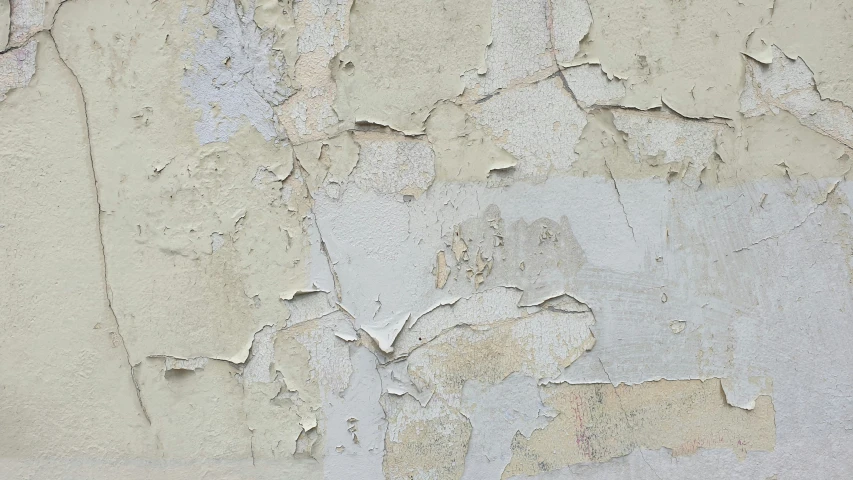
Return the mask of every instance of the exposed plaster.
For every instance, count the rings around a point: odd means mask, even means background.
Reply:
[[[0,409],[7,441],[0,441],[0,478],[17,478],[223,478],[389,479],[756,478],[851,478],[853,465],[840,459],[851,446],[850,313],[853,309],[853,185],[853,120],[848,6],[837,0],[801,4],[763,0],[696,2],[586,0],[479,0],[468,2],[353,0],[0,0],[0,243],[6,269],[0,287],[0,391],[8,400]]]

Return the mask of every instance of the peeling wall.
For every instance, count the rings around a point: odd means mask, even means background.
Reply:
[[[780,479],[853,477],[853,373],[847,352],[853,339],[853,81],[853,10],[844,1],[495,0],[394,2],[386,0],[0,0],[0,367],[0,478],[409,479]]]

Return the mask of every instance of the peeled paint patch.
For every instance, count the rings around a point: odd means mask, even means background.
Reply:
[[[561,74],[576,101],[582,108],[589,108],[594,106],[617,105],[626,94],[624,82],[616,78],[608,78],[599,65],[583,64],[561,70]]]
[[[797,176],[810,175],[816,178],[830,178],[843,176],[851,164],[850,150],[843,143],[806,126],[792,114],[779,108],[778,113],[767,112],[739,120],[736,125],[720,120],[698,120],[683,118],[665,109],[661,112],[643,112],[625,109],[600,111],[592,116],[578,146],[579,161],[572,167],[575,175],[601,174],[613,177],[618,185],[622,180],[657,177],[669,183],[681,183],[696,191],[701,185],[731,186],[740,185],[763,178],[789,179]],[[778,131],[786,131],[785,135],[777,136]]]
[[[204,369],[210,359],[202,357],[185,359],[166,356],[164,358],[166,370],[187,370],[192,371]]]
[[[369,141],[367,137],[360,143],[361,147],[358,164],[352,173],[350,182],[357,188],[374,190],[378,193],[399,196],[419,196],[430,187],[435,177],[434,152],[426,142],[406,140],[402,137],[398,140]]]
[[[683,332],[687,325],[687,322],[680,320],[672,320],[669,324],[670,329],[673,334],[679,334]]]
[[[491,0],[491,36],[486,53],[486,67],[477,72],[468,72],[466,80],[469,88],[479,84],[478,92],[482,95],[489,95],[498,90],[545,71],[554,69],[547,19],[546,17],[548,0],[523,1],[519,0]]]
[[[300,463],[307,466],[313,464],[313,459],[297,454],[299,438],[304,432],[298,410],[287,390],[277,382],[244,384],[243,389],[243,407],[246,417],[246,426],[251,432],[250,444],[252,457],[255,462],[266,460],[274,460],[277,464]],[[315,467],[311,467],[308,474],[313,478],[321,478]]]
[[[296,48],[299,56],[290,75],[295,85],[301,86],[281,105],[275,108],[280,123],[291,141],[295,143],[322,140],[338,132],[341,123],[333,108],[337,89],[332,77],[331,59],[343,50],[347,43],[349,12],[352,0],[294,2],[289,10],[290,2],[284,2],[285,15],[272,15],[280,6],[276,0],[265,0],[256,10],[256,18],[262,9],[278,23],[288,22],[287,14],[292,15],[293,28],[298,35]]]
[[[643,109],[658,107],[663,102],[683,115],[694,117],[734,116],[743,75],[741,51],[749,34],[770,19],[773,2],[768,0],[723,0],[708,4],[701,2],[672,2],[664,0],[625,3],[612,0],[589,0],[593,20],[589,35],[582,44],[578,62],[600,63],[606,74],[625,80],[627,92],[622,104]]]
[[[523,291],[519,304],[527,306],[539,304],[564,293],[562,283],[576,274],[585,263],[584,253],[572,231],[572,227],[565,216],[558,221],[542,218],[528,222],[524,220],[509,223],[505,222],[496,204],[486,206],[482,215],[462,221],[454,227],[452,238],[445,237],[446,253],[453,252],[447,290],[461,295],[472,291],[503,286],[514,286]],[[561,258],[556,264],[543,259],[552,258]]]
[[[255,382],[270,383],[274,378],[273,366],[274,344],[276,336],[276,329],[272,326],[266,326],[254,334],[249,356],[246,361],[240,374],[240,380],[246,384]]]
[[[728,127],[722,122],[691,120],[675,115],[670,112],[641,112],[626,110],[615,110],[613,114],[613,122],[615,127],[626,135],[628,148],[638,165],[643,163],[653,166],[678,163],[681,181],[693,188],[699,188],[702,172],[709,166],[717,153],[718,139],[728,133]]]
[[[386,0],[360,0],[354,2],[350,16],[350,45],[337,57],[334,75],[339,95],[334,107],[340,117],[350,122],[365,122],[385,125],[408,134],[422,133],[429,111],[436,102],[462,94],[463,86],[460,76],[468,70],[484,68],[484,51],[490,36],[490,0],[440,3],[429,0],[419,0],[403,4]]]
[[[454,406],[458,407],[463,386],[469,379],[491,384],[497,383],[514,372],[537,379],[554,377],[586,351],[592,349],[595,339],[590,330],[595,321],[590,314],[575,315],[555,312],[545,310],[522,318],[503,320],[488,327],[462,325],[456,326],[427,344],[413,350],[408,356],[408,368],[411,379],[420,390],[431,390]]]
[[[653,164],[692,161],[701,164],[707,163],[710,157],[715,153],[716,139],[720,132],[726,128],[725,124],[705,121],[690,121],[671,114],[643,113],[617,110],[613,112],[614,125],[628,136],[628,148],[634,156],[637,162],[646,161]]]
[[[496,144],[504,148],[519,160],[515,168],[507,173],[512,179],[542,181],[552,170],[568,170],[577,157],[574,149],[587,122],[586,115],[563,87],[560,78],[551,78],[537,83],[508,91],[492,97],[472,110],[472,115],[480,125],[490,132]]]
[[[0,0],[0,51],[5,50],[8,42],[11,24],[10,13],[10,0]]]
[[[553,415],[541,402],[536,381],[532,378],[512,374],[507,379],[495,386],[484,385],[476,381],[467,382],[463,389],[463,406],[461,411],[472,424],[472,433],[465,459],[465,470],[461,479],[474,480],[484,478],[499,478],[512,456],[511,443],[517,433],[529,437],[534,430],[545,427]]]
[[[517,475],[533,475],[559,469],[569,465],[587,462],[604,462],[627,454],[636,449],[655,450],[668,447],[674,456],[693,454],[700,448],[731,448],[743,459],[749,451],[772,451],[775,445],[774,407],[770,397],[759,397],[755,410],[749,411],[731,407],[726,402],[718,379],[703,382],[697,380],[652,382],[634,386],[591,385],[552,385],[543,388],[543,402],[559,413],[547,427],[533,432],[529,438],[517,434],[512,445],[513,459],[504,471],[502,479]]]
[[[581,40],[586,36],[592,23],[592,17],[589,6],[586,0],[550,0],[551,10],[551,38],[555,52],[556,61],[562,66],[567,66],[572,63],[575,57],[579,53]]]
[[[528,312],[518,307],[519,302],[522,292],[518,290],[505,288],[494,288],[485,290],[446,305],[439,306],[414,321],[410,322],[402,332],[395,345],[395,353],[400,356],[405,356],[419,346],[430,342],[444,332],[452,328],[463,324],[486,327],[502,320],[526,316]]]
[[[281,388],[280,396],[290,398],[300,417],[300,423],[304,431],[308,432],[324,421],[324,412],[323,407],[334,401],[338,401],[346,388],[353,371],[353,367],[350,357],[350,346],[336,336],[335,332],[344,331],[350,324],[346,315],[337,311],[328,315],[281,330],[276,335],[274,346],[274,361],[272,369],[275,373],[274,378]]]
[[[848,33],[853,27],[850,4],[844,0],[814,0],[809,2],[774,2],[772,21],[765,27],[756,31],[755,35],[763,39],[767,45],[774,44],[781,48],[789,58],[802,58],[814,73],[816,86],[822,97],[842,102],[847,106],[853,108],[853,86],[850,80],[853,73],[853,53],[850,48],[845,46],[849,39]]]
[[[765,396],[770,397],[772,393],[772,380],[766,377],[749,377],[741,376],[734,378],[725,378],[721,379],[721,384],[727,403],[732,406],[742,408],[746,410],[751,410],[755,409],[760,397]]]
[[[291,33],[272,30],[262,31],[253,20],[252,13],[238,13],[236,3],[228,0],[214,0],[206,17],[215,30],[211,37],[200,37],[198,46],[185,52],[185,57],[192,60],[191,67],[186,70],[183,79],[183,87],[187,91],[189,104],[193,107],[201,110],[201,117],[196,124],[196,133],[201,144],[226,141],[239,130],[245,122],[250,122],[268,141],[278,137],[277,124],[273,107],[281,103],[292,94],[292,88],[288,85],[285,74],[295,61],[294,57],[287,59],[284,54],[295,55],[295,51],[280,50],[275,48],[280,35]]]
[[[804,125],[828,136],[849,147],[853,147],[853,109],[840,102],[822,98],[816,87],[811,71],[802,59],[791,60],[777,48],[772,48],[772,63],[765,65],[755,62],[748,62],[746,83],[740,99],[741,111],[748,117],[773,113],[784,110],[792,114]]]
[[[41,29],[45,16],[46,0],[9,0],[11,10],[10,25],[10,29],[8,33],[8,38],[10,45],[15,45],[25,41]]]
[[[36,69],[36,56],[38,41],[33,39],[23,46],[0,54],[0,101],[3,101],[10,90],[27,86],[34,74]]]
[[[426,480],[438,478],[461,478],[465,467],[465,454],[471,432],[471,426],[461,414],[451,409],[440,399],[432,399],[424,406],[411,396],[384,395],[383,400],[388,422],[388,427],[385,441],[386,451],[383,464],[383,471],[387,480]]]
[[[507,424],[493,424],[492,429],[507,440],[502,445],[497,438],[484,439],[479,433],[471,437],[475,443],[467,445],[471,429],[482,425],[478,416],[488,410],[501,408],[500,399],[490,406],[476,401],[475,397],[487,395],[484,391],[500,392],[510,390],[535,393],[536,379],[554,375],[592,347],[595,341],[590,329],[595,320],[588,314],[575,315],[544,310],[521,318],[497,319],[494,323],[474,326],[459,324],[445,330],[442,334],[415,348],[408,355],[408,374],[416,389],[431,394],[423,404],[410,395],[385,395],[389,424],[386,444],[385,473],[391,478],[425,478],[463,475],[463,469],[473,468],[465,477],[482,478],[480,462],[495,451],[509,460],[509,442],[515,432],[514,425],[529,433],[528,423],[532,428],[544,424],[531,409],[536,409],[537,397],[526,399],[532,404],[517,422],[507,419]],[[485,305],[473,309],[472,315],[493,315]],[[469,457],[479,457],[469,468],[465,455],[466,449]],[[506,381],[515,372],[520,373]]]

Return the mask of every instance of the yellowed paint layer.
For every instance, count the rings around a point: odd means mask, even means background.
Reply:
[[[772,451],[775,444],[774,406],[769,396],[760,396],[754,411],[748,411],[727,405],[719,379],[704,381],[661,381],[632,386],[603,384],[575,385],[550,385],[543,388],[543,402],[558,413],[547,427],[533,432],[529,439],[517,434],[513,443],[513,459],[504,472],[503,478],[518,474],[531,475],[585,462],[604,462],[627,454],[636,449],[646,450],[669,449],[673,456],[694,454],[699,448],[732,449],[741,459],[750,451]]]

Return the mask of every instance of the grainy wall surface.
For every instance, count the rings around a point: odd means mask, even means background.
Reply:
[[[839,0],[0,0],[0,479],[412,479],[853,479],[853,210],[853,37],[853,3]]]

